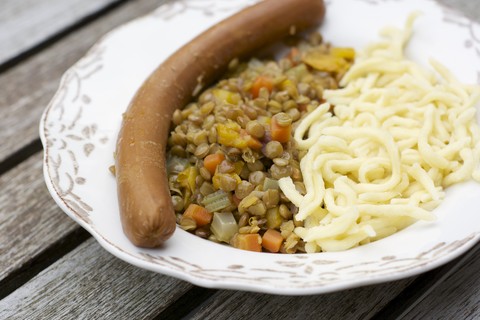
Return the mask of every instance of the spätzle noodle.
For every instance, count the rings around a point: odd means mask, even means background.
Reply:
[[[332,251],[344,250],[389,236],[418,220],[434,220],[435,216],[431,212],[445,196],[444,189],[453,184],[473,178],[480,182],[480,171],[478,167],[480,155],[480,130],[475,118],[476,111],[475,106],[480,96],[480,87],[460,83],[449,70],[433,59],[429,63],[437,75],[424,69],[414,62],[404,57],[403,50],[413,31],[413,24],[417,14],[412,14],[408,19],[404,30],[389,27],[382,30],[383,41],[369,45],[361,54],[340,82],[344,89],[326,91],[324,95],[327,101],[308,115],[297,127],[294,137],[299,149],[307,151],[300,164],[306,191],[305,195],[299,194],[290,178],[282,178],[279,183],[283,192],[299,209],[295,219],[305,222],[293,231],[305,241],[307,252]],[[332,114],[330,106],[335,106]]]

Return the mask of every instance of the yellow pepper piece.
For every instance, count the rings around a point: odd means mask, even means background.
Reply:
[[[241,98],[240,94],[226,90],[222,89],[219,89],[215,88],[217,89],[212,89],[212,93],[216,100],[221,103],[226,102],[230,104],[236,105],[240,102]]]
[[[349,60],[354,60],[355,58],[355,51],[353,48],[343,47],[335,47],[331,49],[330,54],[335,57],[343,58]]]
[[[229,122],[225,123],[227,124],[218,123],[216,129],[217,127],[217,138],[219,143],[228,146],[232,146],[235,140],[239,139],[240,133],[239,135],[240,128],[237,128],[233,123]]]
[[[241,138],[240,132],[241,126],[231,121],[229,121],[225,124],[217,124],[217,139],[219,143],[228,146],[235,147],[240,149],[244,149],[248,146],[246,140]]]
[[[177,181],[180,185],[188,190],[193,193],[196,187],[196,178],[199,174],[197,168],[192,166],[191,166],[180,172],[177,178]]]
[[[237,148],[240,149],[244,149],[248,147],[248,143],[247,141],[242,139],[239,139],[235,141],[232,146]]]
[[[344,58],[331,55],[327,55],[317,51],[312,51],[305,54],[303,58],[303,62],[317,70],[321,71],[332,72],[339,72],[346,69],[348,65],[347,61]]]

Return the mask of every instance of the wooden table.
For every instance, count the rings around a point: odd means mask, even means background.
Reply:
[[[42,170],[42,149],[38,133],[39,118],[44,108],[52,97],[65,70],[78,60],[104,33],[136,17],[146,14],[164,2],[157,0],[2,0],[0,4],[0,284],[0,319],[134,319],[153,318],[236,319],[245,318],[306,319],[385,319],[395,318],[418,319],[480,319],[480,287],[480,244],[461,257],[441,267],[422,275],[398,281],[323,295],[294,297],[201,288],[180,280],[134,267],[107,253],[91,236],[68,217],[57,207],[45,187]],[[473,19],[480,17],[480,2],[469,0],[441,0],[442,3],[460,10]]]

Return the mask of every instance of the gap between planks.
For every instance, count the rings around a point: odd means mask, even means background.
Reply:
[[[458,258],[444,265],[418,276],[412,283],[401,292],[371,319],[373,320],[394,319],[402,319],[424,299],[439,285],[443,283],[449,277],[459,269],[480,250],[480,243],[477,243],[475,246]]]
[[[138,0],[136,1],[124,1],[123,5],[103,10],[102,15],[91,16],[88,20],[83,20],[82,25],[77,24],[77,29],[71,29],[67,32],[43,45],[41,50],[0,74],[0,135],[3,139],[0,145],[0,167],[3,173],[11,169],[18,162],[27,157],[37,150],[39,145],[38,124],[42,112],[54,95],[61,77],[65,72],[69,68],[76,62],[99,40],[100,36],[129,21],[149,13],[163,4],[166,0]],[[31,150],[30,145],[37,146]]]
[[[40,139],[36,139],[19,149],[14,152],[4,159],[0,161],[0,176],[13,168],[38,152],[42,150],[42,145]]]
[[[179,319],[188,319],[195,311],[198,307],[208,302],[208,300],[216,293],[220,290],[193,286],[192,288],[166,308],[160,314],[153,319],[158,320],[166,320],[170,319],[174,320]]]
[[[80,245],[5,298],[0,301],[0,319],[139,319],[149,319],[153,318],[191,289],[192,285],[183,281],[133,266],[115,257],[101,247],[94,238],[89,238]]]
[[[64,237],[54,243],[30,261],[18,269],[11,273],[5,278],[0,281],[0,300],[1,300],[26,283],[42,271],[47,268],[68,253],[73,250],[82,243],[92,236],[89,233],[81,227],[78,227]]]

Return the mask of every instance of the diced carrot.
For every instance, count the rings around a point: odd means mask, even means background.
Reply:
[[[203,207],[193,203],[188,206],[183,215],[185,217],[187,217],[193,219],[199,227],[209,224],[212,220],[213,214],[209,212]]]
[[[267,88],[268,92],[272,92],[273,88],[273,81],[269,78],[265,76],[258,76],[253,83],[253,84],[251,88],[252,97],[255,98],[259,97],[260,89],[263,87]]]
[[[262,247],[269,251],[275,253],[279,251],[282,243],[283,242],[283,238],[280,232],[276,230],[272,229],[268,229],[264,234],[262,238]]]
[[[260,235],[256,234],[236,234],[232,240],[232,245],[236,248],[244,250],[259,252],[262,252],[261,239]]]
[[[212,175],[215,174],[216,169],[219,164],[225,159],[225,155],[220,153],[215,153],[217,154],[213,154],[207,155],[204,159],[204,166]]]
[[[290,140],[292,127],[291,124],[285,126],[281,126],[278,122],[275,117],[273,117],[270,125],[271,139],[283,143],[287,142]]]
[[[246,141],[246,145],[252,149],[256,150],[260,150],[263,146],[262,142],[257,139],[258,138],[253,137],[247,133],[245,129],[241,129],[240,133],[241,137],[241,139]]]

